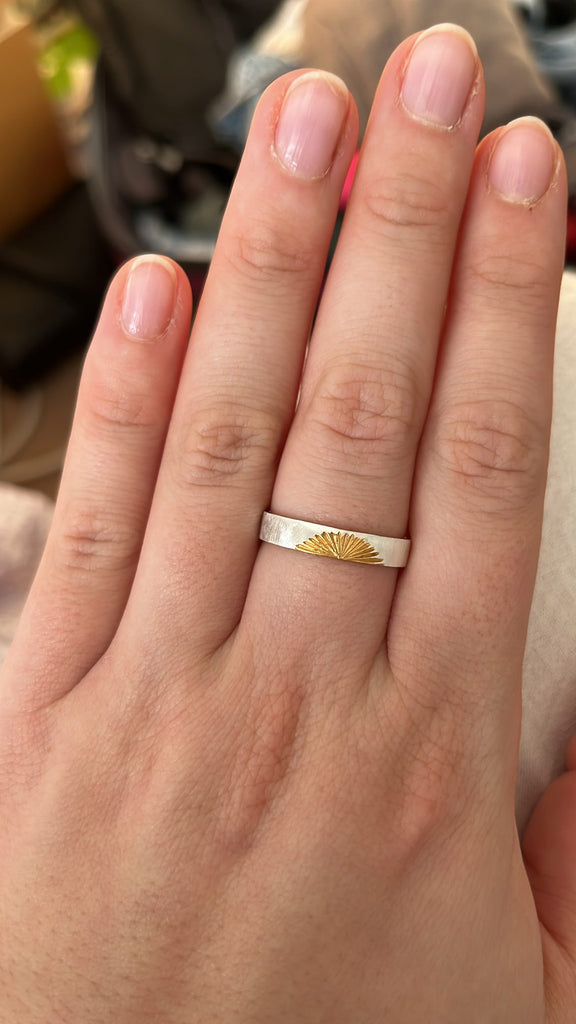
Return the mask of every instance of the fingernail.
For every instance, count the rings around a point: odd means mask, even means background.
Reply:
[[[175,269],[169,261],[160,256],[148,255],[136,259],[132,264],[125,288],[121,315],[123,328],[126,334],[135,339],[145,341],[155,340],[164,334],[173,318],[177,287],[177,279]]]
[[[489,167],[489,182],[507,201],[519,203],[534,203],[544,196],[549,189],[557,166],[557,151],[552,135],[544,123],[535,118],[523,118],[512,123],[500,137],[493,152]]]
[[[478,54],[473,40],[466,31],[454,25],[440,25],[422,34],[412,50],[405,73],[402,91],[402,100],[409,113],[423,121],[447,128],[453,127],[462,119],[478,70]]]
[[[324,177],[331,168],[349,106],[349,93],[344,83],[334,75],[322,72],[312,72],[297,78],[286,93],[276,132],[275,149],[282,164],[295,175],[307,179]]]

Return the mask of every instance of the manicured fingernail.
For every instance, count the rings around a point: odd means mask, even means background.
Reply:
[[[556,169],[558,158],[557,150],[552,135],[544,123],[535,118],[527,117],[513,122],[497,141],[489,166],[489,182],[507,201],[527,204],[534,203],[544,196],[549,189]]]
[[[439,25],[422,34],[412,50],[406,70],[402,91],[402,100],[407,110],[420,120],[446,128],[454,127],[462,118],[478,71],[478,54],[473,40],[465,30],[453,25]]]
[[[309,179],[324,177],[331,168],[348,109],[349,103],[349,93],[343,82],[335,76],[324,72],[311,72],[296,79],[289,88],[285,97],[276,132],[275,149],[280,160],[287,169],[297,176]]]
[[[173,318],[177,287],[177,279],[175,269],[169,261],[159,256],[150,255],[138,258],[132,264],[125,288],[122,309],[122,325],[126,334],[135,339],[146,341],[155,340],[164,334]]]

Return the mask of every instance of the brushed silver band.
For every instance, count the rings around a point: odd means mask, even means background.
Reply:
[[[411,543],[409,539],[393,538],[345,530],[335,527],[279,516],[267,511],[263,514],[260,531],[260,540],[276,545],[324,557],[386,567],[401,568],[407,564]]]

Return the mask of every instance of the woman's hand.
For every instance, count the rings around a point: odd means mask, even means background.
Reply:
[[[259,106],[185,356],[191,301],[184,275],[167,261],[147,257],[121,269],[110,289],[86,364],[52,533],[0,683],[0,1021],[4,1024],[210,1024],[415,1024],[572,1024],[576,1015],[576,774],[570,771],[548,791],[528,830],[523,858],[513,819],[523,652],[538,553],[550,426],[553,341],[563,252],[566,193],[560,151],[545,128],[530,119],[501,130],[475,149],[483,114],[483,77],[468,36],[447,26],[404,42],[389,62],[377,94],[351,201],[302,369],[343,181],[356,145],[356,109],[342,85],[317,73],[288,75],[271,86]],[[259,522],[266,507],[279,514],[413,541],[408,567],[401,573],[258,544]]]

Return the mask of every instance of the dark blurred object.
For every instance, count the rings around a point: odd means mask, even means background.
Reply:
[[[185,160],[209,161],[214,144],[206,118],[207,108],[223,89],[229,58],[239,44],[248,40],[279,5],[279,0],[165,0],[161,3],[156,0],[71,0],[100,41],[103,63],[114,94],[131,123],[133,132],[169,144],[181,153]]]
[[[546,23],[549,27],[553,27],[568,24],[576,19],[576,4],[575,0],[544,0],[545,14]]]
[[[239,157],[234,149],[216,141],[208,120],[208,109],[225,85],[229,58],[277,9],[280,0],[166,0],[160,7],[156,0],[71,0],[100,40],[101,56],[95,79],[89,159],[89,185],[98,218],[111,245],[124,257],[149,249],[177,259],[191,273],[210,262]]]
[[[576,109],[576,0],[541,0],[539,6],[524,11],[527,28],[536,59],[540,68],[557,89],[567,103]]]
[[[88,156],[90,193],[103,231],[116,252],[126,256],[145,250],[163,253],[177,260],[187,268],[209,263],[237,165],[237,155],[213,142],[203,159],[187,160],[174,145],[137,132],[133,122],[114,90],[114,86],[104,64],[100,63],[97,68],[94,84],[91,133]]]
[[[108,249],[98,226],[85,186],[78,185],[35,223],[0,247],[0,377],[12,388],[25,387],[56,366],[73,350],[86,345],[93,326],[112,267]]]

